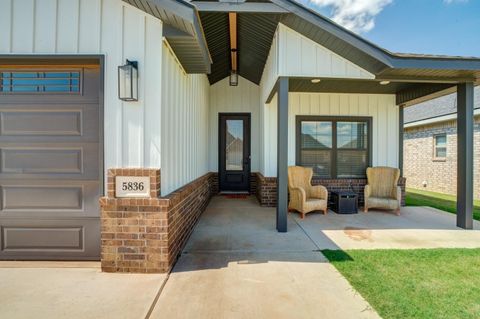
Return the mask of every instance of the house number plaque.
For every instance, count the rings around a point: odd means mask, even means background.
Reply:
[[[126,198],[130,197],[135,198],[146,198],[150,197],[150,178],[147,176],[142,177],[136,176],[115,176],[115,197]]]

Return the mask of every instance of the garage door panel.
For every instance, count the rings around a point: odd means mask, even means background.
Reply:
[[[2,162],[2,172],[7,173],[47,173],[51,174],[66,173],[72,173],[81,174],[83,169],[83,160],[84,154],[81,148],[64,149],[56,148],[55,149],[49,148],[24,148],[26,149],[18,148],[1,148]]]
[[[83,217],[99,217],[98,200],[99,196],[98,191],[98,181],[80,182],[66,181],[62,184],[57,180],[48,181],[42,180],[36,182],[31,180],[27,183],[20,180],[10,180],[2,183],[0,190],[0,217],[23,218],[65,218],[72,217],[76,218]]]
[[[100,227],[97,219],[40,219],[35,221],[35,223],[28,219],[15,219],[5,218],[0,221],[0,259],[18,259],[75,260],[83,259],[90,260],[97,260],[100,253],[100,248],[98,236],[100,232]]]
[[[94,179],[98,178],[99,172],[99,158],[98,143],[83,144],[81,145],[57,143],[39,144],[10,143],[3,146],[0,143],[0,177],[11,178],[54,179]]]
[[[3,246],[2,251],[37,250],[83,250],[84,236],[83,227],[72,226],[42,227],[35,227],[7,226],[2,228]]]
[[[1,117],[0,134],[3,136],[33,136],[37,135],[44,136],[57,136],[61,135],[76,136],[82,136],[82,114],[81,110],[75,110],[69,111],[65,110],[61,111],[47,110],[31,111],[24,109],[23,110],[13,111],[2,111],[0,115]]]
[[[8,108],[0,105],[0,142],[49,142],[95,142],[99,141],[99,114],[98,103],[91,105],[60,105],[56,107],[49,105],[27,105],[23,104],[16,107],[9,106]]]
[[[47,210],[83,210],[83,188],[80,186],[8,186],[2,187],[3,193],[2,210],[8,210],[17,209],[38,211]]]

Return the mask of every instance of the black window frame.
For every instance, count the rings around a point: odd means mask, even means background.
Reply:
[[[315,179],[360,179],[366,177],[366,173],[361,177],[338,177],[337,164],[337,122],[367,122],[367,168],[372,166],[373,143],[372,132],[373,134],[372,117],[358,116],[327,116],[305,115],[297,115],[295,123],[296,127],[295,136],[296,165],[301,166],[301,126],[302,122],[332,122],[332,132],[331,165],[331,176],[329,177],[316,176]],[[340,149],[341,150],[350,150],[348,149]]]

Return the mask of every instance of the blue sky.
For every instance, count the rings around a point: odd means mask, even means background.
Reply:
[[[296,0],[318,11],[349,29],[359,34],[363,37],[384,48],[394,52],[475,56],[480,57],[480,0]]]

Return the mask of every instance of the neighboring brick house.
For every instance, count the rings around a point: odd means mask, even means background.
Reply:
[[[456,100],[456,94],[451,94],[406,108],[404,112],[405,123],[404,128],[404,163],[403,167],[408,187],[450,194],[456,194],[457,159]],[[474,98],[475,117],[474,132],[474,197],[480,200],[480,152],[480,87],[475,87]]]

